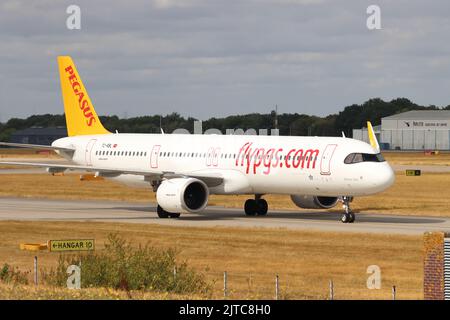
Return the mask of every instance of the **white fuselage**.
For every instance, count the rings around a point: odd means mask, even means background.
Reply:
[[[293,194],[327,196],[357,196],[373,194],[384,190],[394,183],[394,173],[387,162],[363,162],[347,164],[343,160],[351,153],[375,154],[374,150],[370,145],[354,139],[335,137],[296,137],[274,136],[226,135],[142,134],[107,134],[103,135],[69,137],[55,141],[52,146],[65,147],[75,147],[76,151],[70,159],[76,164],[103,168],[139,170],[151,169],[169,173],[174,172],[185,174],[212,174],[223,177],[224,181],[221,185],[210,188],[210,194]],[[142,176],[125,174],[114,178],[127,184],[149,186],[149,180]]]

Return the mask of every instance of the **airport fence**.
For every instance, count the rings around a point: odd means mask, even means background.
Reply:
[[[408,286],[399,289],[397,285],[383,285],[377,289],[369,289],[364,282],[355,285],[355,283],[349,283],[343,280],[336,280],[330,279],[311,284],[307,277],[299,277],[294,275],[281,273],[265,274],[240,273],[232,272],[214,272],[209,271],[204,274],[213,282],[213,298],[220,299],[252,299],[285,300],[296,299],[319,300],[366,299],[380,299],[385,300],[410,299],[420,295],[420,289]]]
[[[367,287],[367,283],[351,283],[342,279],[331,279],[318,281],[311,283],[307,276],[301,277],[296,274],[281,273],[265,274],[258,273],[220,272],[208,270],[201,273],[211,285],[211,291],[206,298],[221,299],[248,299],[281,300],[299,299],[312,300],[370,299],[381,299],[385,300],[408,299],[418,296],[418,288],[405,286],[399,289],[397,285],[382,285],[376,289]],[[4,266],[0,272],[0,280],[14,280],[14,282],[25,283],[27,278],[33,279],[29,283],[38,286],[45,283],[39,270],[37,256],[33,258],[34,271],[21,273],[13,268]],[[179,271],[174,266],[172,274],[174,282],[180,276]]]

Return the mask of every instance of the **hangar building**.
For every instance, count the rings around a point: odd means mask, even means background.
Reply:
[[[67,129],[64,127],[50,127],[46,128],[38,127],[26,128],[28,129],[20,130],[15,132],[11,135],[10,142],[15,143],[35,144],[44,145],[51,145],[52,142],[60,138],[67,137]]]
[[[381,126],[377,126],[374,130],[380,143],[381,149],[408,150],[450,150],[450,110],[420,110],[416,111],[410,111],[382,118],[381,121]],[[353,138],[361,140],[368,141],[367,128],[353,129]]]

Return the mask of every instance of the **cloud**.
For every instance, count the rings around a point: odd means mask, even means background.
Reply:
[[[32,113],[62,112],[55,56],[65,54],[73,56],[83,79],[100,114],[135,115],[176,112],[201,118],[246,112],[268,112],[277,103],[282,112],[302,112],[321,115],[339,111],[345,105],[362,102],[372,97],[393,98],[403,95],[421,104],[449,105],[448,87],[450,83],[450,44],[447,39],[450,33],[449,2],[442,0],[426,3],[420,0],[378,1],[382,16],[382,30],[370,31],[366,28],[366,8],[372,1],[280,0],[157,0],[151,1],[137,0],[124,3],[120,1],[19,1],[5,0],[0,5],[0,70],[0,116],[2,121],[13,116],[26,116]],[[69,30],[65,27],[66,9],[71,4],[79,4],[82,14],[81,30]]]

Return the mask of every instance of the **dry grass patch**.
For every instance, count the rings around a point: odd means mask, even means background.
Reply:
[[[149,224],[94,223],[88,222],[4,222],[0,223],[0,262],[18,266],[24,270],[31,270],[33,263],[33,253],[19,250],[19,242],[41,242],[50,239],[79,238],[95,238],[97,250],[101,250],[109,233],[116,232],[136,245],[146,243],[163,248],[175,247],[180,253],[180,258],[187,260],[189,265],[205,275],[207,280],[214,284],[213,298],[222,298],[222,287],[223,271],[228,271],[230,298],[242,299],[249,298],[273,299],[275,274],[279,273],[282,298],[295,299],[326,299],[328,291],[328,280],[334,279],[336,299],[389,299],[392,285],[398,286],[398,299],[422,299],[422,238],[418,236],[408,236],[298,231],[281,229],[214,228],[173,227]],[[373,264],[380,266],[382,273],[382,289],[369,291],[366,287],[367,276],[366,271],[368,266]],[[48,268],[55,265],[59,255],[42,251],[39,255],[40,266]]]
[[[80,290],[74,290],[63,288],[48,286],[20,285],[4,284],[0,283],[0,299],[5,300],[127,300],[131,299],[138,300],[174,300],[197,299],[202,299],[203,297],[196,295],[185,295],[136,291],[125,292],[108,288],[84,288]]]
[[[61,176],[54,176],[47,174],[15,174],[9,175],[5,174],[0,176],[0,196],[31,197],[55,199],[82,199],[105,200],[134,201],[153,201],[155,197],[151,189],[140,189],[130,188],[120,184],[108,180],[88,181],[80,181],[80,175],[72,174],[68,174]]]
[[[36,149],[18,148],[0,148],[0,159],[6,160],[9,158],[14,158],[27,159],[25,158],[33,159],[37,158],[56,159],[62,159],[59,155],[52,151],[41,151]]]
[[[449,194],[450,186],[450,173],[424,173],[420,176],[406,176],[405,173],[396,173],[396,181],[393,187],[379,194],[367,197],[356,198],[353,205],[354,209],[363,212],[388,213],[410,215],[450,216],[450,198]]]
[[[433,155],[427,155],[423,152],[384,152],[383,155],[387,161],[391,164],[396,165],[431,165],[450,166],[450,152],[446,152],[440,151],[439,154]]]
[[[81,199],[147,202],[155,202],[155,194],[149,189],[134,189],[108,180],[98,181],[80,181],[79,175],[69,174],[62,176],[55,176],[39,174],[18,174],[16,175],[0,175],[0,196],[26,197],[60,199]],[[444,194],[446,190],[450,190],[450,173],[425,173],[421,176],[415,177],[409,177],[400,171],[396,176],[396,181],[393,187],[382,193],[373,196],[356,198],[352,205],[355,210],[362,212],[413,215],[450,216],[450,198]],[[237,208],[242,208],[244,203],[248,196],[244,195],[234,196],[212,195],[208,204]],[[296,207],[291,201],[289,196],[283,195],[265,195],[271,209],[284,209],[295,210],[300,212],[305,211]],[[333,211],[341,210],[337,206]]]

